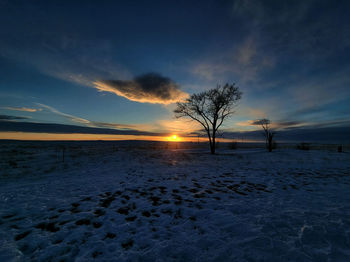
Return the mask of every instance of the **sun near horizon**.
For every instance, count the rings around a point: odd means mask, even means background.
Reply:
[[[171,141],[176,142],[181,141],[180,137],[178,135],[174,134],[170,136],[169,139]]]

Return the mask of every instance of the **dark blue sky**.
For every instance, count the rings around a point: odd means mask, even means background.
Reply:
[[[68,124],[90,127],[112,128],[166,133],[196,130],[197,125],[175,121],[172,112],[176,100],[189,94],[209,89],[227,82],[235,82],[244,93],[236,114],[223,128],[227,131],[248,131],[258,128],[251,125],[252,120],[268,116],[278,129],[332,127],[334,131],[350,125],[350,1],[119,1],[0,1],[0,115],[27,118],[2,121],[21,121],[43,123]]]

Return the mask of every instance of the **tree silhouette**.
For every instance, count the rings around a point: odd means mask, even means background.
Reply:
[[[261,125],[264,131],[264,133],[263,133],[265,137],[266,146],[269,152],[272,152],[273,146],[273,138],[275,134],[276,133],[272,131],[270,127],[270,123],[271,123],[269,119],[260,119],[253,122],[254,125]]]
[[[211,153],[215,155],[216,138],[218,130],[226,118],[230,116],[235,112],[233,110],[236,105],[237,101],[241,99],[242,93],[234,84],[226,84],[223,86],[218,85],[216,88],[196,94],[193,94],[183,102],[178,102],[175,110],[174,111],[176,118],[187,117],[200,123],[206,131],[209,141]]]

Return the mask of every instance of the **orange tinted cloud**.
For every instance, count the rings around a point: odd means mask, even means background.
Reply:
[[[169,78],[160,75],[155,73],[150,73],[135,78],[132,80],[125,81],[123,80],[106,80],[94,81],[94,87],[101,91],[110,92],[136,102],[147,103],[170,104],[184,99],[188,97],[188,94],[180,90],[179,86]]]
[[[41,111],[43,110],[39,108],[39,109],[34,108],[20,107],[2,107],[2,109],[17,111],[32,112]]]
[[[245,127],[252,126],[254,121],[255,120],[246,120],[248,121],[237,122],[236,125],[238,126]]]
[[[164,130],[164,132],[167,132],[179,134],[188,134],[202,129],[201,125],[195,121],[187,120],[181,119],[183,120],[160,120],[155,124],[159,130]]]

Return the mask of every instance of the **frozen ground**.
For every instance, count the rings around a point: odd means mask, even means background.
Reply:
[[[62,159],[62,147],[56,143],[52,145],[7,143],[1,147],[0,168],[0,261],[88,261],[92,260],[109,261],[350,261],[350,154],[322,151],[301,151],[290,149],[277,150],[271,154],[259,149],[227,151],[215,156],[208,155],[206,150],[155,149],[129,147],[100,143],[66,145],[64,163]]]

